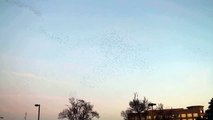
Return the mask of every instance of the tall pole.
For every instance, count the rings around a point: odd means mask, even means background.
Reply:
[[[27,112],[25,112],[25,116],[24,119],[27,120]]]
[[[38,120],[40,120],[40,106],[39,104],[38,111]]]
[[[38,107],[38,120],[40,120],[40,104],[35,104],[36,107]]]

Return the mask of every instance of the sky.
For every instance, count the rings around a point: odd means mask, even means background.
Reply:
[[[134,93],[137,92],[140,99],[147,98],[150,102],[159,103],[163,103],[165,108],[185,108],[191,105],[203,105],[205,110],[208,106],[208,103],[213,96],[213,23],[213,0],[104,0],[0,0],[0,112],[0,116],[3,116],[5,120],[23,120],[26,111],[27,115],[27,120],[37,120],[37,108],[33,105],[37,103],[41,104],[41,120],[57,120],[58,113],[65,109],[68,102],[68,98],[73,97],[80,99],[84,99],[94,105],[94,110],[100,113],[100,120],[123,120],[119,113],[128,107],[129,101],[133,99]]]

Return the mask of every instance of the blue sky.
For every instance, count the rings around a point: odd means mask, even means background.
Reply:
[[[213,84],[213,33],[213,15],[212,0],[163,0],[159,1],[149,0],[114,0],[100,1],[80,0],[76,1],[70,0],[0,0],[0,59],[0,115],[12,120],[18,119],[22,119],[27,111],[29,120],[37,120],[37,110],[33,105],[39,102],[42,106],[42,119],[51,120],[57,119],[57,115],[68,103],[68,98],[71,97],[81,98],[91,102],[95,107],[93,108],[100,113],[100,120],[121,120],[120,112],[128,107],[128,103],[132,98],[136,91],[141,99],[145,96],[152,102],[159,103],[163,103],[166,108],[185,107],[189,105],[195,105],[199,104],[207,107],[208,101],[212,98]]]

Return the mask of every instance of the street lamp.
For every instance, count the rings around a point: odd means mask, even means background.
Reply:
[[[38,120],[40,119],[40,104],[35,104],[35,107],[38,107]]]

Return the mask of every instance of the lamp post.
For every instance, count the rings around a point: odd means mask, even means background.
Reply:
[[[38,120],[40,120],[40,104],[35,104],[35,107],[38,107]]]

